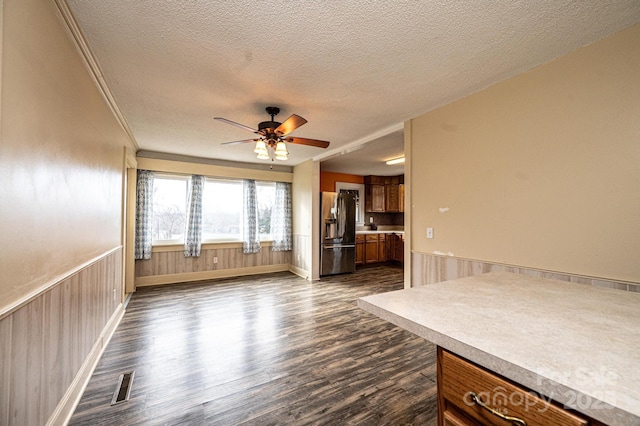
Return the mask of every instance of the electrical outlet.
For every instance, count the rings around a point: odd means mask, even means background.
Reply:
[[[430,228],[427,228],[426,236],[428,239],[432,239],[434,238],[433,233],[433,228],[429,227]]]
[[[218,257],[214,257],[213,259],[213,263],[216,264],[218,263]]]
[[[370,223],[373,223],[374,222],[374,218],[372,217],[370,217]]]

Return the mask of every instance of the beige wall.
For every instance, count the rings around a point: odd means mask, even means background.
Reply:
[[[3,240],[0,249],[0,314],[23,297],[35,292],[76,267],[120,245],[123,147],[128,144],[128,139],[97,90],[81,59],[61,25],[52,2],[40,0],[9,0],[4,2],[2,97],[2,131],[0,180],[2,184],[0,195],[0,234]]]
[[[93,368],[122,315],[122,205],[124,152],[131,142],[106,103],[63,25],[55,3],[49,0],[5,0],[2,5],[2,42],[0,174],[0,382],[0,424],[63,424],[70,415]]]
[[[411,121],[411,223],[412,250],[419,253],[445,253],[458,257],[621,280],[640,282],[640,85],[640,24],[620,33]],[[426,239],[426,227],[434,227],[434,239]]]
[[[309,160],[295,167],[293,176],[292,191],[293,230],[294,248],[292,258],[292,262],[296,273],[310,279],[315,279],[319,278],[318,240],[317,231],[314,236],[314,224],[318,224],[319,208],[319,163]]]

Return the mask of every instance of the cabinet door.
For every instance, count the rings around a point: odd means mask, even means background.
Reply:
[[[377,234],[366,234],[365,258],[365,263],[378,263],[378,241]]]
[[[370,196],[369,198],[371,202],[371,207],[370,212],[385,212],[385,185],[370,185]]]
[[[395,248],[395,241],[397,237],[397,235],[392,233],[392,234],[387,234],[385,243],[386,247],[386,254],[387,260],[389,260],[393,261],[395,258],[394,250]]]
[[[365,244],[364,242],[362,243],[356,243],[356,265],[361,265],[365,263]]]
[[[403,263],[404,261],[404,240],[401,236],[396,236],[394,247],[394,257],[393,259],[398,262]]]
[[[356,265],[363,265],[365,262],[365,240],[364,235],[356,235]]]
[[[385,234],[380,233],[382,234],[378,234],[378,261],[381,262],[386,262],[388,259],[386,252],[386,238]]]
[[[399,185],[392,183],[385,186],[385,211],[390,212],[396,212],[400,211],[399,208]]]
[[[398,199],[399,212],[403,212],[405,211],[404,194],[404,184],[399,184],[398,186],[399,190]]]

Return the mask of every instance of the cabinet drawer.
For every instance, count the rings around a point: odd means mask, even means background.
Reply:
[[[443,413],[443,422],[444,426],[478,426],[479,424],[463,416],[458,414],[452,410],[448,410]]]
[[[365,240],[365,235],[363,234],[356,234],[356,242],[364,242]]]
[[[378,234],[366,234],[366,241],[377,241],[378,239]]]
[[[445,405],[452,405],[467,416],[482,424],[512,426],[520,423],[503,420],[485,408],[474,402],[470,392],[475,393],[481,402],[505,415],[524,420],[527,426],[570,425],[588,425],[589,421],[554,404],[540,398],[533,393],[497,375],[443,350],[441,356],[441,390]],[[449,419],[450,424],[457,424]]]

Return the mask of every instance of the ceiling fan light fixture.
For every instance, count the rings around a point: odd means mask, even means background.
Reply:
[[[257,153],[257,158],[262,160],[266,160],[270,159],[270,157],[267,146],[264,140],[262,139],[261,139],[256,142],[256,146],[255,147],[254,152]]]
[[[288,151],[287,151],[285,143],[283,141],[279,141],[276,145],[275,152],[275,158],[278,160],[287,160],[288,158]]]
[[[400,164],[405,162],[405,156],[393,159],[386,161],[387,166],[388,165],[391,165]]]
[[[267,148],[264,140],[260,139],[256,142],[256,144],[254,150],[255,153],[258,154],[263,153],[261,152],[267,153]]]
[[[283,138],[296,129],[307,122],[307,120],[293,113],[287,120],[282,123],[275,121],[275,117],[281,110],[277,107],[267,107],[266,112],[271,116],[271,120],[259,123],[258,129],[254,129],[248,126],[220,117],[214,117],[214,119],[249,131],[260,136],[257,138],[247,139],[223,143],[223,145],[250,142],[255,141],[254,153],[256,153],[258,159],[267,160],[272,159],[272,150],[274,159],[281,160],[288,160],[288,152],[285,144]],[[298,144],[321,148],[327,148],[331,142],[320,140],[296,137],[286,137],[288,143]]]

